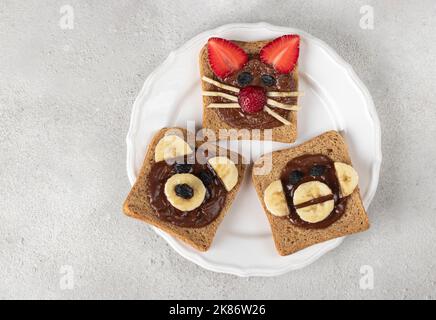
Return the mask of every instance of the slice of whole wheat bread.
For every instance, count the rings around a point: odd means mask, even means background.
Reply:
[[[149,197],[149,192],[147,180],[152,166],[154,162],[154,156],[155,146],[166,133],[171,130],[180,130],[184,135],[186,141],[187,131],[181,128],[163,128],[153,137],[148,147],[142,167],[138,177],[127,197],[124,204],[123,209],[126,215],[142,220],[176,237],[182,241],[201,251],[206,251],[210,247],[218,227],[231,206],[237,194],[245,173],[245,165],[243,161],[242,156],[228,150],[228,155],[232,154],[238,157],[238,163],[236,163],[239,173],[237,185],[231,191],[227,193],[226,202],[222,210],[217,218],[207,226],[199,228],[192,228],[180,227],[159,219],[150,204]],[[201,145],[202,141],[196,141],[197,147]],[[217,147],[217,152],[221,149]]]
[[[271,182],[280,179],[282,170],[290,160],[296,157],[307,154],[322,154],[328,156],[334,161],[340,161],[351,165],[351,160],[348,153],[348,149],[342,136],[335,131],[329,131],[306,142],[293,148],[277,151],[264,155],[255,162],[254,168],[262,166],[263,161],[268,161],[270,156],[272,159],[272,170],[268,173],[264,175],[255,175],[253,170],[252,179],[257,193],[271,226],[272,233],[276,248],[280,255],[288,255],[312,245],[335,238],[358,232],[363,231],[369,228],[369,221],[362,203],[358,186],[349,197],[345,211],[341,218],[326,228],[322,229],[307,229],[295,226],[291,223],[287,217],[278,217],[269,213],[263,200],[265,190]]]
[[[297,111],[291,111],[287,119],[292,124],[279,126],[272,129],[272,139],[269,135],[264,135],[264,130],[261,130],[260,137],[255,138],[261,140],[269,140],[281,142],[286,142],[290,143],[295,141],[297,137]],[[207,128],[213,131],[218,138],[218,129],[235,129],[222,120],[221,119],[214,109],[207,108],[208,105],[214,101],[214,97],[203,96],[203,128]],[[205,45],[202,49],[199,56],[200,78],[206,76],[210,78],[214,78],[214,74],[208,62],[207,45]],[[264,41],[247,42],[239,41],[233,41],[247,53],[252,54],[258,53],[262,47],[271,40],[266,40]],[[206,82],[202,81],[202,91],[221,91],[213,85]],[[297,65],[292,73],[292,75],[298,86],[298,68]],[[238,139],[246,139],[242,136],[238,136]]]

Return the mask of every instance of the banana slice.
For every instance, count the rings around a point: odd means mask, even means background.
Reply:
[[[293,200],[294,205],[298,205],[324,196],[331,195],[332,193],[331,189],[325,184],[319,181],[311,181],[302,184],[295,190]],[[329,200],[320,203],[307,206],[302,208],[296,209],[297,214],[299,215],[301,219],[307,222],[314,223],[324,220],[334,209],[334,200]]]
[[[334,164],[336,172],[337,177],[340,184],[341,193],[342,197],[348,196],[349,195],[353,192],[356,187],[358,183],[358,175],[355,169],[351,166],[347,164],[340,162],[335,162]]]
[[[301,219],[307,222],[312,223],[316,223],[322,221],[330,215],[334,208],[334,202],[333,200],[329,200],[318,204],[312,205],[306,207],[300,208],[296,210]]]
[[[295,190],[293,200],[294,205],[298,205],[311,200],[315,199],[332,194],[331,189],[325,184],[319,181],[309,181],[302,184]]]
[[[178,136],[173,134],[174,135],[168,135],[163,137],[157,144],[155,148],[155,162],[156,162],[190,154],[193,152],[190,146],[182,138]]]
[[[169,202],[176,208],[182,211],[190,211],[195,209],[201,205],[204,200],[206,193],[206,189],[201,180],[194,175],[190,174],[175,174],[168,179],[165,185],[164,192]],[[176,186],[185,184],[187,185],[192,189],[193,193],[192,197],[188,199],[182,197],[176,194]]]
[[[231,191],[235,186],[237,184],[239,175],[238,170],[234,162],[228,158],[221,156],[209,158],[208,162],[216,173],[223,183],[227,191]]]
[[[269,212],[274,215],[281,217],[289,215],[289,210],[283,189],[282,184],[280,180],[276,180],[271,183],[264,191],[264,202]]]

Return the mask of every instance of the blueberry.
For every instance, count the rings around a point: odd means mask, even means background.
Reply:
[[[180,197],[185,199],[189,199],[193,197],[194,193],[192,188],[187,184],[179,184],[175,186],[175,191],[176,195]]]
[[[310,173],[310,175],[313,176],[320,176],[324,174],[326,167],[322,165],[315,165],[311,168]]]
[[[301,171],[295,170],[291,172],[289,176],[289,181],[291,184],[295,184],[299,182],[303,177],[304,175]]]
[[[191,164],[177,163],[175,165],[175,169],[177,173],[190,173],[192,170],[192,166]]]
[[[264,85],[267,86],[274,86],[276,84],[276,80],[273,76],[265,74],[261,76],[261,79]]]
[[[199,177],[202,182],[206,185],[210,185],[212,183],[213,179],[213,174],[208,171],[202,171],[199,173]]]
[[[251,74],[252,73],[247,72],[243,72],[238,75],[237,81],[240,86],[245,86],[251,83],[251,82],[253,78]]]

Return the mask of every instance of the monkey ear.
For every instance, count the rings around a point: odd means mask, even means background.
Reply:
[[[335,162],[334,165],[336,173],[337,178],[340,185],[341,195],[343,197],[350,195],[354,191],[358,184],[358,175],[356,171],[352,166],[342,162]]]
[[[297,63],[299,55],[300,37],[299,35],[285,35],[280,37],[273,40],[265,45],[260,51],[260,58],[263,62],[267,64],[272,65],[277,72],[285,74],[289,73],[293,71]]]
[[[246,52],[241,48],[234,43],[225,39],[215,37],[209,39],[207,44],[209,65],[216,76],[222,79],[226,78],[235,72],[243,68],[243,66],[248,62],[248,56]]]

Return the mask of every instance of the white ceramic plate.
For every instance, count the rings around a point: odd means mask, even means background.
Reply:
[[[368,91],[348,64],[323,42],[303,31],[290,28],[273,26],[265,23],[255,24],[230,24],[200,34],[172,53],[168,57],[147,79],[133,106],[130,128],[127,138],[127,169],[129,180],[133,184],[140,170],[147,146],[153,134],[163,127],[170,126],[186,127],[187,120],[195,120],[198,129],[201,125],[202,103],[198,64],[198,56],[200,49],[207,41],[208,37],[217,36],[229,39],[251,41],[274,38],[284,34],[295,33],[301,35],[301,50],[299,64],[300,90],[306,93],[300,100],[301,109],[298,115],[298,137],[297,144],[331,129],[341,131],[347,140],[353,164],[360,176],[359,184],[365,207],[369,206],[377,187],[381,160],[381,142],[379,121],[372,100]],[[201,253],[185,245],[171,236],[155,228],[156,232],[164,238],[174,250],[184,257],[206,269],[243,276],[274,276],[306,266],[342,243],[343,237],[312,246],[294,254],[284,257],[278,255],[275,249],[268,221],[248,177],[246,177],[230,211],[219,228],[212,246],[208,252]],[[289,147],[289,144],[275,143],[266,147],[260,142],[247,142],[242,143],[243,155],[254,160],[264,152]]]

